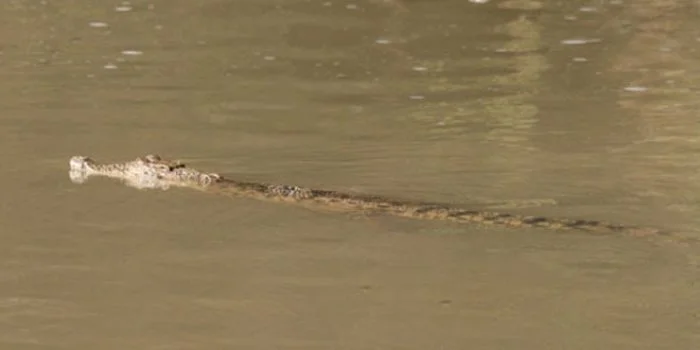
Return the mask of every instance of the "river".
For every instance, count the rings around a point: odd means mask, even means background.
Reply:
[[[697,116],[700,79],[700,9],[697,1],[664,1],[404,0],[74,1],[13,0],[0,3],[0,152],[4,161],[0,178],[5,197],[0,206],[0,349],[695,349],[700,342],[700,141]],[[630,237],[420,221],[363,213],[339,213],[240,198],[217,197],[191,190],[141,191],[99,178],[78,186],[67,179],[68,158],[80,154],[106,161],[122,161],[150,153],[181,159],[193,167],[244,180],[288,184],[544,216],[597,220],[659,228],[676,233],[677,237]]]

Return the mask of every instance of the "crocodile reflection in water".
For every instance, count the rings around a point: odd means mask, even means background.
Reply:
[[[644,235],[663,234],[659,230],[614,224],[603,221],[579,220],[518,215],[488,211],[467,210],[446,205],[394,200],[378,196],[344,193],[335,191],[314,189],[295,186],[236,181],[214,173],[206,173],[190,168],[178,161],[165,160],[156,155],[148,155],[128,162],[103,164],[98,163],[88,157],[76,156],[70,159],[70,179],[76,183],[83,183],[91,176],[103,176],[123,180],[127,185],[141,189],[167,189],[171,187],[186,187],[213,193],[237,195],[253,198],[302,203],[319,204],[329,208],[349,210],[374,211],[408,218],[447,220],[456,222],[471,223],[519,228],[538,227],[559,230],[574,230],[603,233],[618,233],[632,235]]]

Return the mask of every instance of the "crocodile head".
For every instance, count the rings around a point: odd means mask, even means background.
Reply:
[[[75,183],[83,183],[91,176],[102,176],[120,179],[130,186],[142,189],[150,189],[155,188],[166,189],[171,186],[190,187],[204,187],[221,178],[216,174],[202,173],[196,170],[188,168],[182,162],[165,160],[157,155],[147,155],[131,161],[119,163],[100,164],[88,157],[82,156],[73,156],[69,162],[70,168],[69,177]]]

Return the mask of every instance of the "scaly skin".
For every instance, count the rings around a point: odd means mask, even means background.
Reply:
[[[618,233],[639,236],[667,234],[656,229],[619,225],[601,221],[536,217],[486,211],[466,210],[445,205],[396,200],[375,196],[354,194],[284,185],[279,185],[251,182],[243,182],[225,178],[215,173],[206,173],[186,167],[182,162],[165,160],[156,155],[148,155],[131,161],[120,163],[100,164],[87,157],[77,156],[70,158],[70,176],[74,183],[83,183],[91,176],[102,176],[123,180],[127,185],[141,189],[167,189],[171,187],[186,187],[218,194],[227,194],[261,199],[321,205],[328,208],[348,210],[373,211],[409,218],[444,220],[485,225],[497,225],[517,228],[536,227],[558,230],[575,230],[600,233]]]

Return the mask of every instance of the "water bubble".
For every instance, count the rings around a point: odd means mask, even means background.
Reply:
[[[641,86],[628,86],[624,88],[624,91],[633,92],[644,92],[648,90],[648,88]]]
[[[594,38],[588,39],[584,38],[580,38],[578,39],[566,39],[561,41],[562,44],[567,45],[581,45],[593,43],[597,43],[601,42],[601,39]]]

